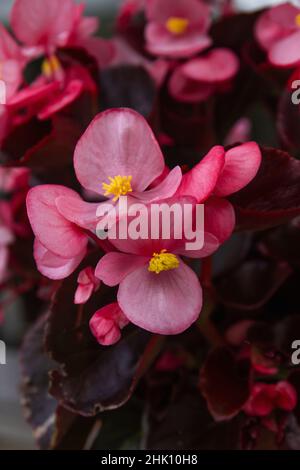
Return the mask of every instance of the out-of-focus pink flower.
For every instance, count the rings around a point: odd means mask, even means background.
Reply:
[[[24,88],[13,97],[8,104],[8,109],[12,112],[16,113],[21,109],[27,109],[27,116],[23,117],[24,120],[33,115],[37,115],[39,119],[47,119],[67,106],[79,97],[83,90],[87,90],[92,93],[96,93],[96,86],[87,71],[81,65],[75,65],[64,69],[56,57],[52,56],[51,58],[44,61],[43,68],[43,74],[29,86]]]
[[[109,286],[115,286],[119,284],[118,297],[118,303],[128,319],[133,323],[148,331],[160,334],[177,334],[183,331],[196,321],[200,313],[202,305],[202,290],[197,276],[191,268],[186,265],[181,256],[192,258],[201,258],[211,255],[220,245],[218,236],[220,232],[217,221],[207,222],[208,216],[205,220],[211,232],[204,234],[204,245],[201,249],[187,250],[185,237],[179,240],[174,237],[175,227],[171,227],[170,239],[165,239],[160,232],[157,239],[144,239],[132,240],[128,236],[126,240],[120,239],[111,240],[111,243],[121,252],[109,252],[99,262],[96,268],[95,275]],[[173,199],[178,205],[187,203],[194,204],[192,198]],[[154,209],[152,204],[148,209],[149,220],[153,220],[151,214]]]
[[[184,102],[199,102],[207,99],[216,92],[221,91],[227,86],[237,73],[239,67],[239,63],[235,54],[228,49],[224,48],[215,49],[200,57],[191,60],[175,68],[169,82],[169,92],[176,100]]]
[[[91,36],[97,31],[99,24],[98,17],[83,17],[84,4],[76,5],[73,0],[36,0],[15,0],[12,11],[11,20],[12,27],[16,36],[27,48],[27,55],[30,57],[44,54],[50,58],[55,52],[58,47],[72,46],[78,46],[84,48],[95,57],[101,66],[107,65],[112,58],[114,53],[113,45],[111,41]]]
[[[185,362],[183,357],[181,357],[177,355],[171,351],[167,351],[161,355],[157,361],[155,365],[155,370],[159,371],[160,372],[165,372],[174,371],[181,367]]]
[[[27,196],[27,210],[29,219],[34,233],[36,237],[34,248],[34,255],[38,268],[42,274],[52,279],[63,279],[72,273],[79,264],[85,255],[88,241],[88,237],[82,227],[89,227],[90,222],[95,216],[96,211],[95,205],[83,202],[76,192],[62,186],[54,185],[42,185],[31,189]],[[67,198],[70,204],[73,202],[73,210],[72,219],[68,219],[62,215],[59,209],[61,200]],[[75,211],[80,207],[79,214]],[[86,219],[90,216],[89,220]]]
[[[268,416],[274,409],[281,409],[285,411],[292,411],[295,407],[297,403],[297,393],[294,387],[288,381],[281,381],[275,384],[256,383],[252,388],[250,397],[244,408],[244,410],[248,415],[262,417]]]
[[[95,337],[100,345],[107,346],[112,345],[119,341],[121,337],[121,331],[129,322],[117,303],[112,303],[98,310],[93,316],[90,321],[90,328],[92,333]]]
[[[143,117],[131,109],[112,109],[100,114],[94,119],[77,144],[74,156],[74,164],[77,177],[82,186],[86,189],[107,197],[116,204],[120,196],[127,195],[132,201],[148,203],[173,196],[180,184],[182,175],[179,167],[174,168],[159,185],[147,191],[151,183],[163,173],[165,168],[164,158],[157,142],[149,126]]]
[[[300,62],[300,52],[299,48],[300,36],[300,9],[287,3],[282,5],[276,6],[262,13],[256,24],[255,31],[256,37],[259,43],[267,52],[270,63],[276,66],[283,67],[297,66]]]
[[[210,23],[210,9],[201,0],[146,0],[146,14],[148,21],[145,32],[147,47],[148,51],[154,55],[171,57],[176,58],[183,58],[190,57],[211,45],[211,41],[207,33]]]
[[[95,277],[93,267],[87,267],[80,272],[78,278],[78,286],[75,293],[74,302],[76,304],[83,304],[87,302],[91,296],[93,292],[97,290],[100,284],[99,280]]]

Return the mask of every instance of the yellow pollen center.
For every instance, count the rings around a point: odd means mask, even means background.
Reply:
[[[47,59],[44,60],[42,64],[42,72],[47,78],[52,77],[54,73],[55,73],[61,69],[61,67],[60,63],[58,59],[54,54]]]
[[[168,251],[164,249],[157,253],[153,253],[153,257],[151,258],[149,262],[148,271],[158,274],[163,271],[166,271],[178,268],[179,266],[179,260],[176,255],[166,252]]]
[[[187,29],[189,25],[189,21],[185,18],[177,17],[171,17],[167,20],[166,25],[166,27],[169,32],[175,35],[181,35],[186,32]]]
[[[132,192],[131,182],[132,178],[132,176],[122,176],[118,175],[118,176],[108,178],[110,182],[111,183],[102,183],[102,187],[105,192],[104,194],[105,196],[109,196],[113,195],[114,196],[113,200],[114,202],[118,200],[120,196],[123,196],[130,192]]]
[[[298,14],[297,14],[295,18],[295,22],[298,28],[299,26],[300,28],[300,13]]]

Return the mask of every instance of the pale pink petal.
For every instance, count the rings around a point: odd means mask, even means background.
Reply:
[[[209,20],[210,12],[209,7],[202,2],[195,0],[148,0],[146,3],[146,13],[148,20],[157,22],[164,24],[171,17],[175,17],[186,18],[193,24],[197,23],[201,27],[200,31],[208,28],[210,19]]]
[[[0,74],[1,80],[5,81],[6,93],[6,102],[10,100],[15,94],[20,86],[22,82],[22,69],[19,62],[15,60],[6,60],[0,64]],[[2,103],[5,104],[7,103]]]
[[[121,338],[121,331],[129,322],[117,303],[112,303],[98,310],[93,316],[90,321],[90,328],[92,333],[95,337],[99,344],[106,346],[114,344]]]
[[[233,77],[237,73],[239,66],[239,62],[235,54],[231,50],[224,48],[219,48],[211,51],[204,56],[188,61],[182,68],[182,72],[187,77],[192,80],[213,84],[227,81]]]
[[[152,55],[165,56],[173,58],[185,58],[197,53],[207,48],[211,45],[211,39],[205,35],[201,35],[196,28],[191,30],[187,33],[179,36],[175,36],[169,33],[165,27],[156,23],[149,23],[146,28],[147,49]]]
[[[59,256],[48,250],[35,238],[34,249],[34,257],[39,271],[45,276],[51,279],[56,280],[64,279],[74,272],[84,257],[85,255],[85,250],[84,250],[76,256],[72,258],[66,258]]]
[[[58,197],[65,196],[79,199],[80,197],[76,192],[62,186],[54,185],[42,185],[31,189],[27,196],[27,209],[28,215],[33,231],[38,239],[47,249],[60,256],[68,258],[72,258],[78,256],[85,250],[87,243],[87,236],[74,224],[70,222],[60,214],[56,206],[55,201]]]
[[[204,244],[202,248],[197,250],[182,248],[175,250],[175,253],[184,256],[191,258],[203,258],[211,255],[219,248],[220,244],[219,240],[213,235],[209,233],[205,232],[204,235]],[[191,241],[186,241],[186,243],[190,243],[194,241],[193,240]]]
[[[183,196],[193,196],[197,201],[199,203],[207,199],[214,190],[217,182],[225,163],[225,151],[223,147],[219,146],[214,146],[209,152],[193,169],[183,176],[181,185],[178,191],[178,195]]]
[[[299,47],[300,35],[300,31],[298,30],[287,37],[276,42],[269,51],[269,59],[271,63],[277,66],[286,67],[290,67],[296,65],[300,62],[300,52]]]
[[[143,117],[131,109],[111,109],[100,114],[95,118],[79,141],[75,150],[74,163],[76,174],[82,186],[97,193],[104,194],[101,183],[109,183],[108,177],[123,176],[132,176],[131,184],[133,191],[142,191],[148,187],[152,181],[164,171],[164,159],[159,146],[149,126]]]
[[[176,192],[180,184],[182,179],[182,175],[181,168],[178,166],[171,170],[168,174],[163,181],[156,186],[149,190],[144,192],[138,193],[134,192],[130,194],[139,200],[138,201],[145,204],[149,204],[154,202],[160,200],[166,199],[172,197]]]
[[[161,334],[179,334],[191,326],[197,319],[200,313],[202,306],[202,290],[198,279],[195,273],[181,261],[178,268],[156,274],[148,271],[148,266],[141,267],[130,274],[121,282],[118,293],[118,301],[121,308],[129,320],[136,325],[151,332]]]
[[[205,222],[204,220],[205,231],[213,235],[222,243],[228,239],[231,235],[235,227],[235,213],[232,205],[225,199],[217,198],[212,196],[205,204],[204,211],[205,209]]]
[[[83,83],[79,80],[72,80],[66,84],[63,90],[56,95],[54,95],[52,99],[40,110],[38,114],[38,118],[42,120],[47,119],[77,99],[80,95],[83,89]]]
[[[292,32],[296,30],[297,27],[295,19],[300,10],[291,5],[285,4],[267,10],[260,16],[255,26],[255,34],[256,38],[262,47],[267,50],[271,48],[277,41],[287,36]]]
[[[15,0],[12,11],[11,20],[12,27],[15,34],[19,40],[29,46],[42,45],[48,48],[65,45],[72,30],[75,17],[75,10],[73,1],[71,0]]]
[[[115,286],[119,284],[125,277],[133,271],[144,265],[149,260],[146,257],[129,254],[114,252],[110,252],[112,253],[108,253],[102,257],[97,265],[95,272],[95,276],[109,286]]]
[[[57,208],[60,214],[64,216],[66,219],[83,228],[90,230],[94,232],[96,230],[97,220],[97,211],[99,207],[99,203],[90,203],[86,202],[79,198],[70,197],[66,196],[61,196],[56,199],[55,202]]]
[[[93,286],[92,284],[86,285],[79,284],[79,285],[76,290],[74,298],[74,303],[78,305],[81,304],[85,304],[90,298],[93,292]]]
[[[252,181],[258,172],[262,158],[259,146],[254,142],[248,142],[235,147],[226,152],[225,157],[225,164],[217,182],[215,187],[214,194],[222,197],[227,196],[240,190]]]
[[[178,66],[173,73],[169,81],[168,87],[170,95],[176,100],[188,103],[193,103],[197,102],[206,101],[215,91],[215,86],[213,85],[189,79],[183,72],[183,66]]]
[[[2,62],[6,60],[13,59],[20,61],[22,60],[22,56],[20,47],[2,24],[0,24],[0,61]]]

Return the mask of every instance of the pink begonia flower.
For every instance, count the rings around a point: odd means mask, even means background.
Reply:
[[[238,71],[239,67],[239,62],[235,54],[228,49],[224,48],[219,48],[211,51],[206,54],[191,60],[175,68],[169,82],[169,91],[172,97],[179,101],[186,102],[199,102],[207,99],[216,92],[223,89],[234,77]]]
[[[16,94],[7,104],[8,108],[11,112],[16,112],[20,109],[26,109],[27,115],[23,118],[26,119],[33,115],[37,115],[39,119],[47,119],[67,106],[77,99],[84,90],[87,90],[94,94],[96,93],[96,86],[87,71],[81,65],[74,65],[64,69],[56,57],[52,56],[50,59],[46,59],[43,64],[43,74],[34,81],[30,86],[26,87]]]
[[[205,230],[210,232],[204,234],[204,246],[200,249],[186,250],[186,238],[174,239],[175,227],[171,227],[171,234],[170,239],[163,238],[160,232],[158,239],[144,239],[132,240],[128,236],[126,240],[120,239],[111,240],[112,245],[120,251],[107,253],[99,262],[95,271],[96,276],[109,286],[119,285],[117,298],[122,311],[131,322],[144,329],[159,334],[177,334],[185,330],[195,322],[199,315],[202,307],[202,290],[197,276],[193,270],[185,264],[181,257],[196,258],[201,258],[211,255],[220,245],[218,234],[222,239],[225,228],[219,228],[218,221],[210,220],[210,215],[216,215],[208,212],[205,215]],[[173,199],[175,203],[182,204],[189,203],[193,207],[194,199],[190,198]],[[154,208],[151,204],[147,209],[150,220]]]
[[[176,58],[183,58],[190,57],[198,52],[210,46],[211,40],[207,34],[208,29],[210,25],[210,11],[209,7],[199,0],[148,0],[146,3],[146,15],[148,22],[145,32],[147,50],[154,55]]]
[[[27,199],[27,213],[34,233],[36,238],[34,248],[34,255],[38,268],[42,274],[52,279],[63,279],[72,273],[77,267],[85,256],[88,242],[88,236],[80,225],[85,226],[84,218],[88,210],[91,210],[93,217],[96,209],[92,204],[85,203],[76,192],[62,186],[54,185],[42,185],[33,188],[28,192]],[[63,216],[58,209],[59,200],[67,197],[69,201],[74,201],[74,205],[80,205],[83,215],[78,216],[78,226]],[[86,221],[86,225],[88,228],[88,221]],[[76,213],[72,215],[76,218]]]
[[[111,109],[100,114],[94,119],[77,144],[74,156],[74,165],[77,178],[84,188],[106,197],[110,198],[110,202],[117,203],[120,196],[127,196],[131,201],[148,203],[172,197],[181,183],[182,175],[179,167],[174,168],[159,185],[151,189],[147,190],[151,183],[163,173],[165,168],[164,158],[158,143],[151,129],[145,119],[135,111],[125,108],[123,109]]]
[[[274,409],[279,409],[286,411],[292,411],[295,407],[297,403],[297,393],[294,387],[288,381],[281,381],[275,384],[257,383],[252,388],[250,397],[244,408],[244,410],[248,415],[262,417],[268,416]]]
[[[75,293],[74,302],[76,304],[85,304],[90,298],[93,292],[97,290],[100,285],[100,281],[95,277],[94,272],[92,267],[87,267],[80,272],[78,278],[77,283],[78,281],[78,286]]]
[[[266,11],[261,15],[256,24],[255,31],[256,38],[261,46],[268,54],[268,58],[271,64],[280,67],[289,67],[298,65],[300,62],[300,52],[299,48],[300,34],[300,9],[290,4],[285,4],[277,6]]]
[[[121,337],[121,331],[129,322],[117,303],[112,303],[98,310],[93,316],[90,321],[90,328],[92,333],[95,337],[100,345],[107,346],[112,345],[119,341]]]
[[[97,31],[99,25],[98,18],[94,17],[83,17],[84,4],[76,5],[73,0],[27,0],[15,0],[12,10],[11,19],[12,28],[17,38],[27,46],[27,50],[28,56],[34,56],[45,54],[50,57],[54,54],[57,48],[68,46],[77,46],[82,47],[95,56],[99,64],[106,66],[114,55],[114,49],[111,41],[91,36]]]

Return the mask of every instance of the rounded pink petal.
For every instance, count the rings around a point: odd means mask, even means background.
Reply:
[[[55,201],[56,206],[60,214],[64,217],[69,221],[83,228],[94,231],[96,230],[97,220],[97,210],[99,207],[99,203],[90,203],[86,202],[79,198],[74,198],[72,194],[72,196],[62,196],[58,197]]]
[[[175,253],[191,258],[203,258],[211,255],[219,248],[220,244],[219,240],[213,235],[209,233],[205,232],[204,235],[204,244],[202,248],[197,250],[192,250],[184,248],[181,248],[177,250],[175,250]]]
[[[217,182],[215,187],[214,194],[221,197],[229,195],[238,191],[250,183],[257,173],[261,164],[261,160],[262,158],[259,146],[254,142],[248,142],[235,147],[226,152],[225,157],[225,164]]]
[[[77,99],[80,95],[83,89],[83,83],[79,80],[71,80],[63,90],[59,90],[59,92],[49,99],[48,103],[40,110],[38,114],[38,118],[42,120],[51,118],[51,116],[70,104]]]
[[[202,30],[208,28],[210,20],[210,8],[202,2],[195,0],[148,0],[146,3],[146,13],[148,20],[157,22],[164,24],[171,17],[178,17],[188,19],[193,24],[197,23],[202,26]]]
[[[300,62],[300,52],[299,47],[300,35],[300,31],[298,30],[287,37],[276,42],[273,46],[269,51],[269,59],[271,63],[277,66],[286,67],[290,67],[296,65]]]
[[[268,50],[279,40],[290,34],[297,29],[297,27],[295,19],[300,10],[289,4],[283,4],[267,10],[260,16],[255,26],[255,35],[257,40],[264,49]]]
[[[213,197],[206,201],[204,209],[205,213],[204,223],[205,231],[213,235],[222,243],[228,239],[231,235],[235,227],[235,213],[232,205],[226,199],[222,199]]]
[[[206,35],[198,31],[198,28],[193,28],[185,34],[176,36],[168,32],[165,26],[155,23],[149,23],[146,28],[146,32],[145,32],[147,43],[147,49],[152,55],[164,56],[174,58],[184,58],[189,57],[207,48],[211,45],[211,39]]]
[[[118,294],[118,301],[121,308],[129,320],[136,325],[151,332],[161,334],[179,334],[191,326],[197,319],[200,313],[202,306],[202,290],[198,279],[195,273],[181,260],[178,268],[156,274],[148,271],[148,266],[143,266],[129,274],[120,284]]]
[[[209,152],[193,169],[183,176],[181,186],[180,186],[177,194],[181,196],[191,196],[195,198],[198,203],[199,203],[207,199],[214,190],[225,163],[225,151],[223,147],[219,146],[214,146]]]
[[[237,73],[239,66],[239,62],[235,54],[231,50],[224,48],[219,48],[211,51],[204,56],[191,60],[182,67],[182,73],[188,78],[192,80],[213,84],[227,81],[233,77]]]
[[[11,21],[12,27],[15,34],[19,40],[29,46],[42,45],[49,49],[65,45],[72,30],[75,17],[75,10],[73,0],[15,0],[12,10]]]
[[[74,163],[76,174],[82,186],[97,193],[104,194],[101,183],[109,183],[108,178],[118,176],[132,176],[131,184],[133,191],[142,191],[148,187],[152,181],[164,171],[164,159],[159,146],[149,126],[144,118],[133,110],[125,109],[112,109],[99,114],[92,122],[79,141],[75,150]]]
[[[201,83],[197,81],[189,79],[183,72],[183,66],[178,66],[175,70],[171,77],[169,81],[168,87],[170,95],[176,100],[188,103],[192,103],[204,101],[208,99],[215,91],[215,86],[207,83]]]
[[[6,100],[9,101],[15,94],[20,86],[22,82],[22,69],[19,62],[15,60],[7,60],[1,63],[1,79],[5,82],[6,92]]]
[[[56,280],[60,280],[65,278],[72,274],[81,262],[85,255],[85,249],[78,255],[72,258],[66,258],[59,256],[48,250],[35,238],[34,247],[34,257],[39,271],[45,276],[51,279]]]
[[[182,180],[182,173],[181,168],[178,166],[172,170],[168,173],[164,180],[150,190],[139,193],[131,193],[131,195],[137,198],[141,202],[145,204],[149,204],[156,201],[166,199],[172,197],[176,192]]]
[[[148,259],[144,257],[135,255],[115,252],[110,252],[112,253],[108,253],[102,257],[97,265],[95,272],[95,276],[109,286],[115,286],[119,284],[123,279],[133,271],[144,265]]]
[[[62,196],[71,197],[77,199],[81,198],[76,192],[62,186],[54,185],[42,185],[33,188],[28,192],[27,199],[27,210],[29,219],[34,233],[39,240],[47,249],[60,256],[68,258],[72,258],[78,256],[85,250],[87,243],[87,236],[74,224],[61,215],[56,206],[56,199]]]

